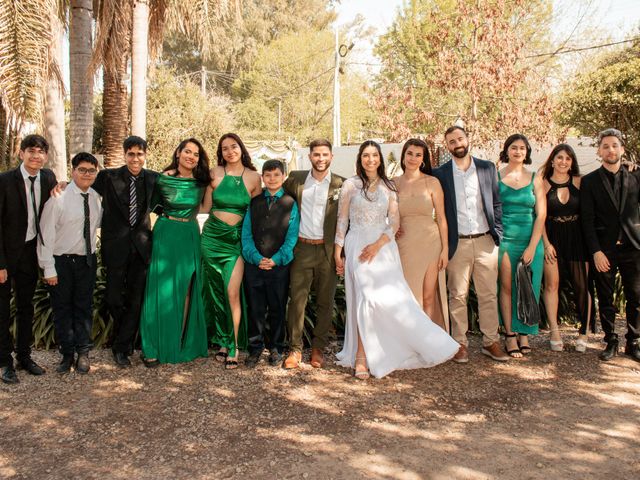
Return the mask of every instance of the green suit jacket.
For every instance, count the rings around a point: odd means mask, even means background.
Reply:
[[[333,262],[333,255],[338,209],[338,200],[339,194],[344,178],[338,175],[332,173],[330,182],[323,226],[324,244],[326,253],[329,260]],[[290,172],[288,177],[283,186],[287,193],[296,199],[301,214],[302,216],[302,195],[304,184],[310,172],[309,170],[299,170]]]

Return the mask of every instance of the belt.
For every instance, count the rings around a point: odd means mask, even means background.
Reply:
[[[169,216],[170,215],[163,214],[162,216],[170,220],[182,222],[188,222],[192,220],[189,218],[185,218]]]
[[[313,245],[319,245],[324,244],[324,239],[316,239],[318,240],[303,238],[305,237],[298,237],[298,242]]]
[[[458,238],[461,239],[475,239],[486,235],[490,233],[487,230],[487,232],[475,234],[465,235],[458,235]]]
[[[579,219],[579,215],[575,214],[577,215],[561,216],[547,216],[547,219],[551,221],[562,223],[578,221]]]

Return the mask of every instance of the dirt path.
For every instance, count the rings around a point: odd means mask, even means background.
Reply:
[[[398,372],[382,380],[355,381],[347,370],[331,365],[326,369],[289,372],[261,363],[254,372],[243,368],[229,373],[211,358],[183,365],[147,370],[136,356],[132,370],[116,370],[106,350],[94,352],[92,370],[86,377],[72,373],[62,378],[54,373],[59,356],[53,352],[35,351],[34,358],[49,370],[43,378],[28,377],[19,371],[21,384],[11,387],[0,384],[0,478],[59,479],[156,479],[293,478],[324,479],[372,478],[377,479],[636,479],[640,468],[640,364],[622,356],[607,364],[597,361],[601,335],[593,339],[586,354],[549,352],[545,335],[533,341],[533,356],[501,365],[479,354],[479,338],[473,337],[469,365],[449,363],[429,370]]]

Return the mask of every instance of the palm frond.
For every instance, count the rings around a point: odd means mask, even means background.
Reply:
[[[51,19],[58,13],[58,0],[0,0],[0,94],[4,106],[14,120],[29,120],[39,123],[42,118],[42,108],[45,89],[51,74],[61,78],[59,69],[51,59],[50,45],[52,41]]]

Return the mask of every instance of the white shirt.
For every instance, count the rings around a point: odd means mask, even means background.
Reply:
[[[327,173],[323,180],[319,181],[315,179],[310,170],[303,187],[302,200],[300,208],[300,221],[299,236],[305,238],[313,240],[320,240],[324,238],[324,234],[323,225],[331,178],[331,172],[327,170]]]
[[[454,160],[452,160],[454,184],[456,198],[458,230],[459,235],[469,235],[486,233],[490,230],[483,207],[480,187],[475,163],[472,158],[470,167],[465,171],[460,170]]]
[[[22,174],[25,184],[26,199],[28,216],[27,229],[25,241],[28,242],[36,237],[37,233],[35,222],[35,213],[31,199],[31,187],[32,183],[29,177],[31,176],[22,163],[20,166],[20,170]],[[36,208],[39,208],[41,197],[41,180],[40,171],[38,171],[34,185]]]
[[[87,255],[83,233],[84,227],[84,198],[80,193],[84,193],[72,181],[60,196],[51,198],[45,203],[40,224],[44,245],[39,239],[37,249],[39,264],[44,270],[44,278],[57,277],[54,256],[65,255]],[[94,254],[96,250],[96,233],[101,221],[103,209],[100,195],[90,187],[86,193],[89,193],[90,228],[91,236],[91,250]]]

